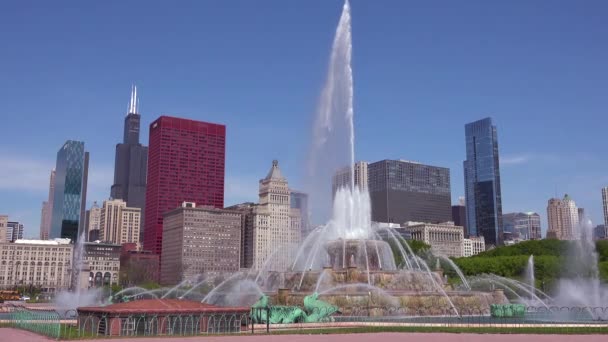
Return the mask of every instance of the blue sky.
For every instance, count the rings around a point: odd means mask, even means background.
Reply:
[[[0,212],[26,223],[26,236],[38,235],[41,202],[47,197],[49,173],[60,145],[67,139],[84,140],[91,157],[88,201],[106,199],[113,179],[114,145],[119,142],[131,84],[138,84],[141,105],[143,140],[147,143],[147,125],[162,113],[227,124],[226,205],[257,198],[257,180],[265,175],[275,157],[294,188],[301,184],[312,119],[325,76],[331,43],[342,5],[341,0],[273,1],[218,1],[120,1],[86,2],[13,1],[0,4],[0,120],[3,133],[0,145]],[[608,97],[608,1],[448,1],[352,0],[357,159],[371,161],[402,158],[451,168],[453,201],[463,195],[464,123],[492,115],[498,127],[504,211],[539,211],[545,231],[547,198],[567,192],[590,213],[594,223],[602,220],[600,187],[608,185],[608,163],[605,150]]]

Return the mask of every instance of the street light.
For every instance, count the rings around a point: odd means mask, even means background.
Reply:
[[[371,291],[369,291],[368,294],[368,317],[371,317]]]

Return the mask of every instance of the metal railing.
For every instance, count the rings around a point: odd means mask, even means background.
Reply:
[[[73,310],[63,312],[54,310],[27,308],[22,306],[9,304],[1,306],[0,315],[0,321],[11,327],[26,330],[56,339],[73,338],[96,338],[130,336],[189,336],[213,334],[230,334],[247,332],[250,322],[249,313],[228,313],[172,314],[133,314],[129,315],[92,313],[80,314]]]
[[[370,327],[377,329],[418,329],[418,331],[474,331],[512,333],[533,330],[537,332],[556,333],[583,332],[608,333],[608,307],[527,307],[524,314],[516,317],[493,317],[488,308],[460,308],[457,315],[453,308],[445,307],[423,307],[414,310],[401,307],[379,306],[343,307],[340,311],[322,322],[307,323],[301,320],[293,322],[274,321],[270,320],[272,307],[253,308],[247,313],[227,313],[123,315],[113,314],[79,314],[74,310],[62,312],[54,310],[29,308],[17,305],[5,304],[0,307],[0,321],[11,327],[26,330],[56,339],[89,337],[96,338],[128,336],[189,336],[213,334],[270,333],[275,330],[290,329],[308,329]],[[323,308],[317,308],[310,314],[323,314]]]

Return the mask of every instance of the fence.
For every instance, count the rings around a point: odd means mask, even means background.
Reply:
[[[305,323],[301,321],[291,322],[271,321],[271,307],[261,308],[252,308],[250,313],[219,313],[148,315],[86,314],[78,316],[75,310],[62,312],[53,310],[28,308],[16,305],[7,304],[0,307],[0,320],[12,327],[30,331],[56,339],[65,338],[90,337],[97,338],[123,336],[187,336],[213,334],[235,334],[260,331],[269,333],[274,330],[291,329],[377,327],[373,329],[409,329],[421,331],[451,331],[455,330],[505,333],[530,331],[552,333],[588,332],[599,333],[608,333],[608,307],[527,307],[524,315],[517,317],[492,317],[489,309],[479,308],[456,309],[443,307],[410,310],[400,307],[373,306],[359,307],[345,307],[323,322]],[[312,313],[324,316],[322,310]]]
[[[0,321],[11,327],[26,330],[57,339],[72,338],[96,338],[130,336],[188,336],[214,334],[229,334],[247,332],[250,322],[249,313],[227,313],[173,314],[160,315],[154,314],[133,314],[129,315],[88,313],[79,315],[75,310],[61,311],[42,309],[26,308],[22,306],[8,304],[0,307]]]
[[[527,307],[523,315],[512,317],[493,317],[489,308],[467,308],[457,309],[450,307],[423,307],[413,310],[401,307],[379,306],[362,306],[358,307],[344,307],[337,313],[324,322],[317,322],[305,323],[305,319],[292,322],[273,319],[271,312],[272,308],[252,308],[252,317],[265,318],[261,321],[253,320],[259,323],[255,328],[269,332],[275,329],[303,329],[333,327],[363,327],[378,326],[400,328],[415,328],[421,331],[425,330],[432,330],[439,331],[447,329],[465,330],[470,329],[480,329],[493,330],[499,332],[516,332],[524,329],[542,332],[585,332],[608,333],[608,307]],[[313,311],[310,315],[319,314],[323,317],[322,307]]]

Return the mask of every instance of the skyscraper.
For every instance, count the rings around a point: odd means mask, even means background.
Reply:
[[[290,192],[287,180],[282,174],[277,160],[274,160],[267,176],[259,181],[259,204],[254,208],[253,229],[252,235],[253,239],[253,255],[251,267],[258,270],[262,269],[270,257],[274,258],[271,263],[267,264],[268,270],[277,271],[286,270],[293,260],[301,239],[301,231],[300,226],[301,220],[300,209],[291,208],[290,199]]]
[[[84,228],[84,215],[86,200],[86,192],[88,173],[88,167],[89,153],[84,150],[84,142],[68,140],[57,153],[57,161],[55,171],[54,190],[50,236],[50,238],[69,238],[75,241]]]
[[[41,210],[41,214],[40,229],[39,236],[41,240],[46,240],[48,235],[47,233],[46,235],[46,228],[49,224],[49,204],[47,201],[43,201]]]
[[[503,231],[506,232],[512,233],[511,237],[522,240],[541,240],[541,232],[540,215],[533,212],[518,212],[516,213],[511,213],[503,214]]]
[[[578,210],[574,201],[571,197],[566,194],[563,199],[553,198],[548,201],[547,211],[548,217],[548,225],[547,238],[550,238],[564,240],[575,240],[580,238]]]
[[[452,205],[452,220],[456,226],[462,226],[463,228],[464,236],[468,238],[468,231],[466,223],[466,206],[461,204],[457,204],[459,205]]]
[[[54,197],[55,175],[55,169],[51,170],[49,185],[48,200],[43,203],[41,222],[40,231],[40,239],[45,240],[49,239],[50,232],[52,220],[53,206]]]
[[[464,169],[467,218],[467,227],[470,236],[483,236],[488,247],[502,244],[503,233],[502,220],[502,210],[497,130],[490,117],[465,125],[466,147],[467,159],[463,162]]]
[[[348,166],[337,171],[332,178],[332,195],[334,195],[339,188],[344,187],[351,187],[351,178],[352,176],[351,167]],[[361,189],[368,189],[368,162],[361,161],[354,164],[354,185],[359,187]]]
[[[313,226],[310,223],[310,214],[308,202],[309,197],[307,193],[302,192],[291,189],[290,192],[290,204],[291,208],[298,209],[300,210],[301,219],[301,223],[300,225],[302,233],[302,238],[308,235]]]
[[[227,128],[223,125],[166,116],[162,116],[150,124],[145,216],[144,243],[144,249],[152,251],[157,254],[161,253],[162,245],[163,214],[178,207],[184,202],[193,202],[200,206],[210,206],[222,209],[224,201],[225,141]]]
[[[99,239],[100,224],[101,216],[101,209],[95,200],[90,210],[86,210],[86,224],[88,237],[88,241],[94,242]]]
[[[8,216],[6,215],[0,215],[0,243],[4,243],[9,242],[7,238],[8,218]]]
[[[139,102],[137,96],[137,88],[133,86],[131,94],[131,99],[128,112],[124,120],[123,142],[116,145],[114,179],[114,183],[111,188],[111,197],[115,199],[123,199],[128,207],[140,208],[142,213],[142,218],[145,207],[148,147],[142,145],[139,140],[140,132],[140,123],[141,117],[139,113]]]
[[[135,243],[139,245],[140,220],[141,212],[140,208],[135,208],[127,207],[126,202],[120,199],[111,199],[103,202],[103,206],[100,211],[99,226],[100,231],[99,236],[100,240],[116,244]]]
[[[22,223],[14,221],[9,221],[7,225],[6,241],[10,242],[14,242],[17,240],[23,239],[24,227]]]
[[[608,227],[608,187],[604,187],[603,189],[602,187],[602,200],[603,204],[604,222],[604,226],[607,227]]]
[[[426,165],[414,162],[399,160],[382,160],[368,165],[368,185],[372,208],[372,220],[377,222],[396,223],[404,223],[408,221],[431,223],[442,223],[452,220],[451,208],[450,173],[448,168],[439,167]]]
[[[180,207],[164,215],[163,240],[160,279],[161,284],[168,285],[178,284],[187,278],[196,282],[201,274],[206,276],[237,272],[240,268],[241,218],[241,213],[238,211],[205,207],[197,208],[195,203],[186,203]]]

